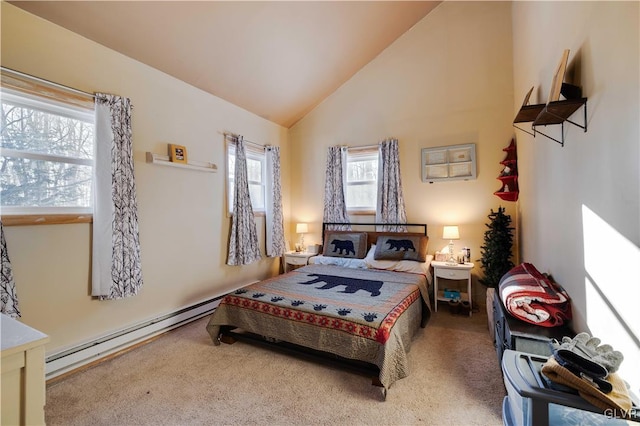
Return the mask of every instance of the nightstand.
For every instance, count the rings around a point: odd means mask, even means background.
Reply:
[[[303,266],[308,264],[309,258],[314,256],[317,254],[305,252],[298,252],[292,251],[290,252],[286,252],[283,256],[283,269],[285,273],[290,271],[289,265]]]
[[[439,279],[460,280],[467,280],[467,293],[461,292],[460,295],[461,300],[469,302],[469,317],[472,313],[472,288],[471,271],[474,267],[474,263],[454,264],[449,264],[448,262],[436,261],[432,261],[431,265],[434,269],[434,308],[436,313],[438,301],[449,301],[453,299],[449,297],[445,297],[444,291],[438,291]]]

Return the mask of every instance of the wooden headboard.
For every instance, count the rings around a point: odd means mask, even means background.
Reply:
[[[342,231],[345,232],[367,232],[367,248],[371,247],[372,244],[375,244],[379,236],[399,235],[408,236],[427,236],[427,224],[399,224],[377,223],[343,223],[323,222],[322,233],[322,240],[324,244],[325,235],[328,226],[351,226],[351,231]],[[418,230],[411,232],[387,231],[377,231],[375,230],[377,226],[398,227],[406,227],[408,230],[413,229]],[[367,229],[372,229],[371,231]]]

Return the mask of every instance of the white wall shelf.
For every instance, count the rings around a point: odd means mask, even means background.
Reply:
[[[212,173],[217,172],[217,165],[213,163],[208,162],[192,161],[185,163],[171,162],[168,155],[163,155],[150,152],[146,152],[146,159],[147,163],[157,164],[160,165],[193,170]]]

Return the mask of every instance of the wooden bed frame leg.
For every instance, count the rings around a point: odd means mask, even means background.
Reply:
[[[223,334],[220,334],[218,340],[223,343],[227,344],[231,344],[229,345],[236,343],[237,340],[234,337]]]

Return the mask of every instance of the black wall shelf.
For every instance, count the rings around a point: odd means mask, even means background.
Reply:
[[[587,130],[587,98],[577,98],[550,102],[547,104],[523,105],[513,121],[514,127],[535,137],[538,133],[564,146],[564,123],[566,122],[583,129],[585,133]],[[561,124],[561,139],[559,140],[538,130],[538,126],[556,125]],[[569,119],[580,107],[584,107],[583,124],[577,123]],[[524,123],[531,122],[532,132],[517,126],[516,123]]]

